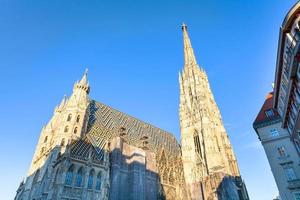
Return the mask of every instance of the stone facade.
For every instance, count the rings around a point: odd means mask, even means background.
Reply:
[[[182,199],[209,200],[241,200],[248,199],[246,188],[241,179],[235,157],[225,130],[222,123],[220,114],[212,95],[205,72],[197,66],[186,30],[184,25],[185,68],[180,78],[180,113],[182,148],[172,134],[151,125],[94,100],[88,99],[90,90],[86,71],[81,80],[75,83],[73,92],[69,99],[65,97],[55,109],[53,116],[47,125],[43,128],[27,177],[20,185],[17,191],[16,200],[47,199],[107,199],[115,200],[120,199],[144,200],[161,199],[178,200]]]
[[[157,171],[155,154],[151,152],[143,150],[143,149],[129,145],[125,142],[123,138],[117,137],[112,140],[110,144],[111,150],[111,176],[110,195],[110,199],[118,200],[119,199],[129,200],[152,199],[157,199],[158,189],[157,185],[158,179],[158,171]]]
[[[108,199],[109,173],[109,152],[103,148],[106,153],[100,156],[96,149],[85,134],[89,118],[89,114],[88,110],[90,101],[88,95],[90,89],[87,80],[87,71],[81,80],[75,83],[72,95],[68,98],[64,97],[61,103],[55,108],[53,116],[48,123],[42,130],[39,139],[26,180],[21,183],[15,199],[95,199]]]

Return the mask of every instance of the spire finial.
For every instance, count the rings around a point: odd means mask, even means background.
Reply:
[[[183,22],[181,27],[182,29],[182,31],[187,31],[187,25]]]
[[[88,72],[88,68],[86,68],[82,78],[79,83],[83,85],[87,85],[88,83],[87,78]]]

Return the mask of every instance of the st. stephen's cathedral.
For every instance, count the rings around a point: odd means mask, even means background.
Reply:
[[[246,188],[239,171],[237,161],[222,121],[221,115],[213,96],[205,71],[198,66],[188,34],[186,25],[182,25],[184,48],[184,68],[179,75],[180,95],[179,113],[181,133],[181,144],[177,141],[173,134],[160,129],[97,101],[89,98],[90,88],[86,71],[81,80],[74,84],[73,92],[70,97],[64,97],[60,104],[55,108],[52,118],[42,129],[29,171],[24,181],[22,181],[17,191],[15,200],[103,200],[152,200],[156,199],[179,200],[249,200]]]

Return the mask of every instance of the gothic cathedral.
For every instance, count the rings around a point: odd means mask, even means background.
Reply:
[[[181,145],[172,134],[89,98],[90,88],[86,71],[81,80],[74,84],[73,92],[70,97],[64,97],[62,101],[55,109],[52,117],[47,125],[43,127],[27,176],[21,183],[17,191],[15,200],[74,200],[80,199],[94,200],[98,199],[121,200],[152,200],[156,199],[179,200],[249,200],[245,184],[240,175],[236,159],[226,131],[223,125],[220,113],[210,89],[208,79],[204,70],[197,65],[187,30],[187,25],[182,26],[184,46],[184,70],[179,74],[180,92],[180,101],[179,112],[181,132]]]

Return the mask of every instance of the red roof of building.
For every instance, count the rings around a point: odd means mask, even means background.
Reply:
[[[260,123],[271,120],[276,119],[279,117],[278,112],[273,107],[273,92],[270,92],[266,97],[265,101],[262,107],[255,120],[253,124],[253,126],[255,126]],[[266,113],[267,110],[272,110],[274,114],[273,116],[267,116]]]

